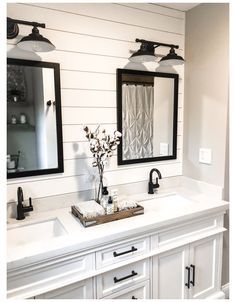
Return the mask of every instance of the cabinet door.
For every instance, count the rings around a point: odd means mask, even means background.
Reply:
[[[193,281],[193,268],[195,268],[195,276],[194,285],[192,284],[189,292],[190,296],[189,298],[200,299],[205,298],[210,295],[220,290],[221,276],[222,250],[222,233],[214,236],[204,239],[195,242],[190,245],[190,264],[194,265],[194,267],[191,267],[191,281]]]
[[[183,299],[188,297],[188,289],[185,285],[187,276],[186,266],[188,265],[189,255],[189,245],[186,245],[161,254],[153,257],[153,281],[152,285],[153,291],[153,299]]]
[[[94,298],[93,289],[93,285],[92,278],[90,279],[84,280],[58,289],[45,293],[35,297],[35,299],[92,299]]]

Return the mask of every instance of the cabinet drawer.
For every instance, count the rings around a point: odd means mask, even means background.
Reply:
[[[103,297],[111,294],[120,290],[134,285],[138,282],[143,281],[149,279],[149,259],[144,259],[146,260],[136,262],[114,270],[108,272],[100,275],[97,278],[97,289],[98,299]]]
[[[23,290],[22,288],[26,285],[32,289],[42,288],[55,283],[59,280],[64,279],[66,275],[68,279],[70,276],[86,274],[89,271],[94,270],[95,266],[95,253],[90,254],[81,256],[82,255],[73,255],[61,257],[58,259],[53,259],[41,263],[37,263],[33,264],[29,267],[21,267],[17,269],[11,270],[8,271],[8,291],[9,297],[16,292]]]
[[[119,292],[108,296],[103,299],[150,299],[150,293],[149,284],[149,280],[140,283],[127,289],[120,291]]]
[[[92,299],[94,298],[93,291],[93,285],[92,278],[89,279],[85,280],[57,289],[40,295],[39,295],[34,298],[36,299]]]
[[[136,239],[138,240],[128,242],[126,243],[119,244],[109,248],[107,248],[96,253],[96,266],[98,269],[124,260],[129,259],[131,258],[149,251],[149,239],[147,236],[146,238]]]
[[[205,219],[201,219],[193,220],[190,222],[180,225],[176,227],[169,228],[161,231],[151,237],[151,247],[152,249],[160,247],[163,247],[174,242],[176,242],[179,240],[201,234],[206,234],[213,229],[223,225],[223,223],[222,216],[215,216]]]

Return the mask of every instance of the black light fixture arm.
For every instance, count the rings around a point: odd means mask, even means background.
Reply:
[[[35,22],[27,21],[16,19],[14,19],[7,17],[7,22],[10,22],[16,24],[29,25],[27,26],[39,27],[44,28],[46,27],[45,23],[41,23]]]
[[[29,26],[33,26],[33,28],[35,28],[39,27],[44,28],[46,27],[45,23],[41,23],[35,22],[27,21],[16,19],[14,19],[7,17],[7,39],[13,39],[17,37],[19,33],[19,28],[18,24],[26,25]]]
[[[138,39],[138,38],[134,41],[137,42],[142,43],[146,43],[153,46],[155,48],[159,47],[160,46],[173,48],[178,49],[179,47],[179,45],[169,44],[158,42],[150,41],[142,39]]]

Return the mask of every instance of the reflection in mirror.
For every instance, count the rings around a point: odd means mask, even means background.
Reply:
[[[8,178],[63,172],[63,158],[62,143],[61,124],[60,91],[59,64],[53,63],[12,59],[8,59],[7,66],[7,170]]]
[[[178,75],[174,74],[151,72],[122,69],[117,69],[117,107],[118,129],[122,134],[122,142],[118,151],[118,164],[128,164],[149,161],[176,159],[177,114],[178,92]]]

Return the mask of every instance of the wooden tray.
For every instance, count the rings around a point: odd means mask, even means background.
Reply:
[[[91,218],[85,218],[78,210],[76,206],[71,206],[71,210],[73,215],[78,218],[83,225],[84,227],[88,227],[101,224],[106,223],[113,221],[127,218],[132,217],[139,215],[144,214],[144,208],[141,206],[139,205],[135,208],[130,209],[114,212],[116,213],[105,215],[99,216]]]

